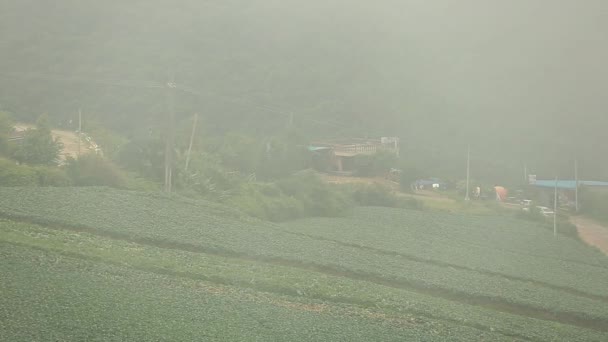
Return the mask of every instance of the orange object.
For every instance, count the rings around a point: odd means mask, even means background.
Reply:
[[[495,186],[495,190],[497,198],[497,200],[502,201],[506,201],[506,200],[508,196],[508,190],[505,188],[501,186]]]

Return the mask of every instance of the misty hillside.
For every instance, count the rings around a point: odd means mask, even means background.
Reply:
[[[263,134],[276,134],[291,122],[310,138],[344,136],[401,136],[405,151],[415,159],[421,155],[460,170],[466,144],[471,143],[476,157],[519,176],[522,163],[528,163],[540,174],[571,177],[571,163],[576,155],[585,167],[581,171],[587,178],[604,178],[608,163],[594,152],[605,145],[606,99],[601,90],[606,76],[606,25],[601,16],[607,5],[601,1],[587,1],[583,6],[572,1],[494,2],[471,0],[460,2],[393,1],[378,3],[343,1],[266,1],[245,3],[234,1],[90,1],[62,0],[50,2],[0,0],[0,107],[30,121],[46,111],[58,123],[73,117],[78,108],[83,108],[89,117],[99,118],[107,126],[127,134],[137,128],[163,126],[166,109],[165,85],[171,72],[175,78],[177,115],[184,119],[199,111],[204,118],[210,134],[239,130]]]

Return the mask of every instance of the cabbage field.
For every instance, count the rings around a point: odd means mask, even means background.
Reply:
[[[284,296],[265,295],[233,288],[136,271],[130,269],[73,259],[29,249],[0,244],[0,256],[4,262],[0,265],[0,288],[2,292],[0,299],[0,340],[5,341],[221,341],[371,341],[379,338],[383,341],[424,340],[440,340],[442,336],[455,335],[474,339],[481,335],[488,339],[507,340],[498,334],[482,333],[472,328],[444,325],[432,322],[413,323],[372,317],[363,310],[348,310],[338,306],[334,307],[315,302],[297,301]]]
[[[603,341],[608,335],[608,258],[570,237],[560,235],[556,241],[544,227],[502,215],[476,216],[385,208],[359,208],[349,217],[306,219],[277,225],[249,218],[240,213],[217,204],[178,197],[96,188],[0,188],[0,242],[8,246],[19,246],[21,252],[41,251],[84,262],[132,269],[143,274],[151,273],[270,293],[358,310],[374,310],[374,314],[401,320],[418,322],[446,328],[438,335],[471,340],[523,339],[539,341],[558,340]],[[491,338],[480,338],[484,334],[498,335]],[[411,330],[423,334],[418,325]],[[481,335],[472,339],[470,333]]]

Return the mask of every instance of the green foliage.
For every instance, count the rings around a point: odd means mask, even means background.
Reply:
[[[260,155],[256,169],[256,176],[265,179],[276,179],[285,177],[295,172],[306,168],[310,163],[310,152],[304,147],[298,147],[291,141],[275,138],[267,142],[264,151]]]
[[[405,162],[401,163],[400,173],[399,177],[400,189],[405,192],[412,192],[412,184],[417,180],[424,178],[425,176],[421,170],[413,163]]]
[[[9,134],[13,129],[13,124],[10,116],[7,112],[0,111],[0,156],[8,154],[9,149],[9,145],[8,140]]]
[[[110,161],[96,154],[84,155],[77,159],[69,159],[66,168],[67,173],[75,186],[107,186],[117,188],[125,188],[127,183],[125,175],[119,168]]]
[[[45,186],[60,187],[72,185],[72,181],[65,172],[62,168],[42,166],[33,167],[38,179],[38,186]]]
[[[604,285],[608,279],[605,256],[572,238],[553,239],[549,231],[533,223],[500,216],[471,216],[388,208],[358,208],[353,217],[308,219],[285,225],[277,225],[231,215],[229,208],[205,201],[193,201],[176,196],[156,195],[97,188],[0,188],[0,214],[17,218],[25,218],[29,221],[88,230],[96,234],[147,241],[156,245],[184,246],[189,251],[263,260],[323,270],[329,274],[339,274],[383,284],[389,283],[435,294],[446,294],[453,301],[462,298],[462,302],[476,301],[479,305],[535,308],[531,312],[547,312],[577,319],[596,319],[599,325],[608,319],[608,308],[598,305],[594,296],[608,296]],[[276,195],[274,186],[263,190],[268,195]]]
[[[285,195],[296,198],[302,202],[308,216],[338,216],[344,214],[345,210],[349,209],[351,205],[350,200],[347,195],[342,192],[339,187],[326,184],[313,171],[302,171],[290,177],[277,181],[277,185]]]
[[[207,153],[194,151],[191,157],[188,170],[185,170],[185,161],[186,157],[183,155],[178,155],[175,172],[176,176],[176,185],[180,192],[186,194],[191,194],[194,196],[202,196],[209,199],[218,200],[226,196],[240,185],[243,180],[237,172],[226,170],[222,164],[220,156]]]
[[[126,179],[126,183],[125,187],[130,190],[146,192],[157,192],[161,190],[161,185],[157,182],[144,178],[134,173],[130,172],[125,172]]]
[[[514,216],[517,218],[530,221],[539,223],[537,224],[549,231],[553,231],[553,217],[544,217],[538,208],[533,207],[528,211],[519,210]],[[575,239],[578,239],[578,232],[577,228],[574,224],[570,223],[567,216],[560,216],[558,213],[557,222],[557,234]]]
[[[216,139],[211,147],[211,152],[216,154],[221,157],[222,164],[227,170],[236,171],[246,175],[250,174],[255,172],[259,155],[262,150],[262,146],[254,139],[245,135],[234,133],[230,133],[224,137]]]
[[[603,222],[608,223],[608,192],[604,191],[597,191],[586,189],[581,192],[581,209],[583,213],[593,218]]]
[[[157,181],[163,180],[164,174],[164,164],[165,144],[163,140],[160,136],[150,135],[144,135],[132,139],[121,148],[116,157],[117,163],[125,169],[136,173],[145,178]]]
[[[368,155],[358,155],[354,157],[354,165],[358,176],[367,177],[383,176],[387,174],[391,168],[396,168],[398,165],[398,157],[394,153],[386,151],[380,151],[376,153]]]
[[[575,237],[560,236],[554,240],[552,232],[543,225],[501,216],[481,216],[457,215],[435,212],[414,211],[383,208],[358,208],[354,216],[337,219],[311,218],[283,224],[291,231],[329,240],[370,248],[385,253],[397,253],[405,259],[425,263],[428,267],[421,271],[428,275],[432,268],[430,264],[442,264],[446,267],[444,275],[449,282],[448,268],[455,267],[463,271],[475,269],[482,273],[494,274],[512,280],[511,284],[497,287],[504,297],[509,297],[508,292],[515,291],[514,298],[520,295],[525,296],[519,281],[534,278],[536,282],[597,293],[608,293],[598,287],[597,283],[586,278],[586,273],[599,266],[602,277],[608,277],[606,258],[601,253],[583,244]],[[474,292],[481,291],[484,286],[473,281]],[[549,299],[548,305],[554,305],[555,301]]]
[[[56,165],[63,146],[61,142],[58,138],[53,138],[47,115],[41,115],[37,121],[35,129],[29,129],[25,132],[24,137],[14,152],[14,158],[19,162],[32,165]]]
[[[328,217],[341,216],[352,206],[352,202],[347,195],[338,187],[331,186],[324,183],[311,172],[303,172],[273,183],[244,183],[233,197],[229,199],[227,203],[253,216],[273,221],[282,221],[311,216],[323,216]]]
[[[3,242],[0,255],[3,261],[0,265],[0,291],[4,294],[0,298],[0,335],[5,341],[18,342],[41,341],[159,341],[190,341],[203,340],[207,342],[234,341],[370,341],[381,337],[383,341],[397,342],[405,339],[431,339],[439,333],[454,334],[454,326],[444,327],[445,323],[425,324],[415,328],[386,324],[355,305],[347,309],[333,304],[330,311],[323,302],[299,297],[292,291],[291,296],[261,292],[210,282],[204,274],[192,278],[171,276],[169,272],[157,272],[161,268],[172,263],[172,257],[146,261],[159,263],[143,270],[127,266],[132,264],[127,258],[115,263],[95,262],[54,252],[7,244]],[[462,342],[479,335],[479,331],[471,328],[457,328]],[[73,240],[75,234],[70,234],[61,244],[66,245]],[[109,242],[103,248],[110,251],[115,250],[113,242]],[[201,258],[199,254],[189,261],[184,260],[184,265]],[[486,333],[496,339],[502,335]],[[104,261],[111,257],[106,252]]]
[[[356,185],[351,189],[353,198],[356,203],[361,206],[374,206],[385,207],[400,208],[421,209],[423,208],[423,204],[414,198],[410,197],[400,196],[390,189],[379,184],[374,184],[372,185]]]
[[[22,165],[18,165],[13,161],[1,158],[0,159],[0,186],[33,186],[38,185],[38,178],[35,170],[30,167]]]
[[[419,340],[419,328],[431,330],[435,338],[448,334],[451,340],[478,340],[480,333],[493,341],[498,341],[505,334],[509,342],[516,336],[526,340],[532,337],[547,341],[561,340],[578,341],[604,341],[600,333],[560,325],[550,321],[534,320],[534,329],[520,329],[530,324],[528,317],[508,314],[476,306],[472,306],[428,295],[345,277],[320,274],[314,270],[249,260],[231,258],[176,249],[160,248],[86,233],[52,229],[30,224],[7,221],[0,221],[0,239],[4,244],[2,259],[7,260],[17,271],[3,271],[8,274],[26,275],[31,266],[26,262],[33,262],[38,269],[41,261],[54,266],[41,269],[36,273],[49,272],[60,277],[71,262],[78,275],[105,274],[104,270],[111,264],[120,264],[121,268],[109,267],[109,274],[133,277],[143,271],[149,276],[160,274],[166,277],[166,281],[183,283],[187,279],[203,279],[208,281],[197,281],[197,291],[211,291],[236,300],[243,291],[233,286],[247,287],[246,296],[256,296],[255,304],[259,305],[266,302],[264,298],[273,301],[279,296],[291,303],[290,308],[297,308],[301,304],[312,304],[311,308],[321,308],[314,303],[322,302],[325,309],[331,307],[331,313],[342,317],[340,306],[350,313],[346,317],[352,317],[354,312],[365,313],[364,317],[381,316],[390,312],[393,319],[399,317],[411,322],[424,319],[425,325],[408,325],[404,330],[417,334],[414,340]],[[86,329],[89,321],[79,316],[79,327]],[[375,335],[372,340],[381,336],[386,339],[386,330],[391,326],[383,325],[382,335]],[[35,294],[19,291],[26,296],[38,296],[43,289],[38,289]],[[20,312],[26,311],[31,307],[20,304]],[[193,292],[189,289],[183,293],[175,294],[180,297]],[[73,277],[67,277],[73,286],[78,286]],[[402,331],[397,340],[404,340],[406,331]],[[134,337],[133,325],[129,324],[129,334]],[[475,328],[468,328],[467,322],[475,322]],[[181,288],[172,286],[172,292],[180,292]],[[36,284],[48,288],[48,281]],[[69,255],[80,260],[65,258],[59,255]],[[304,337],[295,331],[297,341]],[[237,311],[243,310],[246,306],[242,302]],[[160,279],[151,282],[156,288]],[[336,330],[335,323],[331,321],[332,331]],[[53,332],[59,330],[60,325],[55,325]],[[95,327],[101,325],[96,318]],[[129,303],[135,302],[131,295]],[[55,296],[63,295],[61,290]],[[205,325],[207,338],[209,330]],[[473,335],[466,335],[469,329]],[[56,286],[60,290],[66,286]],[[180,333],[185,328],[180,325]],[[18,253],[5,253],[10,250]],[[112,299],[97,298],[104,301]]]
[[[71,184],[70,180],[64,172],[60,169],[55,167],[39,166],[17,165],[14,161],[0,158],[0,186],[67,186]]]
[[[250,215],[258,218],[277,222],[302,217],[306,215],[304,204],[300,200],[293,197],[286,196],[276,184],[268,183],[269,184],[257,183],[246,183],[241,186],[236,195],[227,201],[228,204]]]
[[[111,160],[117,160],[122,147],[130,141],[115,131],[108,129],[96,120],[88,120],[85,124],[83,131],[87,132],[101,148],[105,157]]]

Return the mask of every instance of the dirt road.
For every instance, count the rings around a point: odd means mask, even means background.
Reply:
[[[78,134],[75,132],[63,130],[59,130],[53,129],[51,132],[54,138],[58,138],[63,145],[63,149],[60,154],[60,158],[63,163],[68,157],[76,158],[78,155]],[[94,142],[88,141],[83,137],[81,140],[81,145],[80,150],[82,154],[94,153],[97,146]],[[34,128],[35,126],[27,124],[20,123],[14,126],[17,131],[24,131],[31,128]]]
[[[586,243],[599,249],[608,256],[608,227],[604,226],[593,220],[580,216],[572,216],[570,220],[573,224],[577,226],[578,230],[579,237]]]

